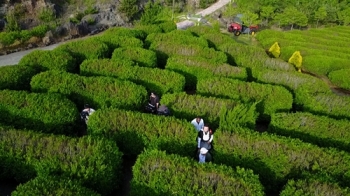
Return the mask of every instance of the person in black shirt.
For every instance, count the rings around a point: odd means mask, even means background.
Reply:
[[[151,92],[150,96],[149,101],[145,109],[146,109],[147,112],[156,113],[157,113],[160,103],[159,105],[159,97],[153,92]]]

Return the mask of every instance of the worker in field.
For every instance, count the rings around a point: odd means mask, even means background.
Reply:
[[[196,118],[191,121],[191,123],[195,128],[198,132],[202,129],[204,128],[204,121],[201,117],[197,116]]]
[[[198,132],[197,141],[197,146],[199,151],[202,148],[206,148],[207,150],[211,150],[212,148],[213,134],[211,130],[208,125],[204,125],[204,127]]]
[[[210,162],[212,161],[212,157],[208,150],[209,149],[204,148],[201,148],[199,152],[198,159],[199,159],[199,163],[203,163]]]
[[[150,96],[149,101],[145,108],[146,112],[154,113],[156,114],[158,110],[160,104],[159,101],[160,101],[158,96],[155,92],[151,92]]]
[[[80,113],[81,119],[85,124],[87,124],[89,117],[90,116],[96,111],[88,105],[90,104],[85,104],[84,107],[83,111]]]

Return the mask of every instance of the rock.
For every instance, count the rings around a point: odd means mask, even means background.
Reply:
[[[46,36],[42,38],[42,42],[47,46],[53,43],[53,38],[49,36]]]
[[[0,31],[4,29],[5,27],[5,22],[6,24],[5,19],[0,19]]]
[[[88,34],[89,32],[88,24],[84,19],[82,22],[77,25],[76,25],[79,37],[80,36],[84,36]]]
[[[55,29],[54,34],[60,37],[63,36],[67,35],[68,33],[67,29],[63,26],[59,26]]]

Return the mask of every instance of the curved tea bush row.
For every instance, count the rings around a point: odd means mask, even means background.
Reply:
[[[25,91],[20,91],[2,90],[0,93],[0,111],[1,115],[0,122],[1,124],[13,126],[16,128],[25,128],[47,133],[63,134],[61,133],[72,134],[75,124],[79,118],[79,114],[74,103],[60,95],[49,94],[29,93]]]
[[[197,45],[189,45],[171,42],[170,41],[166,41],[164,42],[155,42],[151,44],[150,49],[156,51],[157,55],[158,62],[160,67],[165,66],[166,62],[168,58],[175,55],[190,56],[196,56],[206,58],[208,62],[209,61],[213,63],[226,63],[227,61],[227,57],[225,53],[218,51],[217,51],[212,48],[205,47]]]
[[[92,38],[88,39],[69,42],[59,46],[52,51],[66,51],[70,53],[76,60],[77,65],[78,65],[83,61],[86,59],[98,59],[105,58],[109,56],[109,50],[108,45],[96,39]]]
[[[38,70],[38,71],[55,70],[65,71],[70,72],[77,72],[77,65],[76,60],[72,55],[65,51],[59,50],[36,50],[32,52],[31,52],[23,57],[19,62],[18,64],[32,67]]]
[[[263,119],[272,114],[276,112],[283,111],[289,111],[292,107],[293,98],[291,93],[283,87],[266,84],[252,83],[237,80],[222,78],[216,78],[212,77],[214,78],[202,79],[199,80],[197,86],[197,93],[209,96],[214,96],[224,98],[228,98],[242,101],[246,103],[257,102],[261,101],[257,106],[257,111],[261,114]]]
[[[137,84],[143,85],[145,87],[150,91],[154,91],[161,95],[165,93],[179,92],[183,90],[185,85],[185,80],[184,76],[174,72],[167,70],[152,68],[133,66],[129,65],[130,63],[126,61],[116,61],[105,59],[100,60],[90,60],[84,61],[81,65],[81,75],[90,76],[104,76],[115,77],[119,79],[125,80],[129,80]]]
[[[281,85],[292,91],[294,91],[301,88],[306,89],[310,92],[314,93],[315,92],[321,92],[330,93],[331,91],[326,83],[322,80],[315,77],[297,72],[288,72],[282,71],[266,70],[268,69],[262,70],[252,69],[252,74],[253,76],[258,82],[270,84]]]
[[[88,133],[91,135],[101,135],[116,141],[119,147],[124,154],[133,155],[138,155],[145,147],[153,149],[165,150],[169,153],[173,153],[191,157],[196,146],[195,140],[197,132],[193,126],[188,122],[170,117],[121,110],[115,109],[106,109],[104,110],[97,110],[89,119]]]
[[[146,151],[139,156],[133,168],[133,178],[131,182],[131,191],[130,195],[171,195],[171,193],[176,193],[176,195],[241,195],[262,196],[264,195],[263,188],[258,178],[252,171],[237,167],[236,169],[221,165],[207,164],[199,164],[187,158],[176,155],[168,155],[163,151]]]
[[[302,67],[306,70],[311,72],[315,74],[324,75],[328,75],[330,72],[342,69],[350,69],[350,63],[348,59],[349,58],[340,58],[328,56],[320,55],[311,55],[303,57],[303,62]]]
[[[204,57],[182,56],[174,56],[167,59],[167,63],[165,68],[179,73],[185,76],[186,80],[186,88],[191,89],[195,89],[199,78],[204,79],[209,78],[214,76],[238,79],[245,81],[247,80],[247,72],[245,68],[237,67],[222,63],[218,64],[212,63],[207,61]]]
[[[125,47],[123,48],[118,48],[113,51],[111,59],[114,60],[118,61],[120,59],[126,59],[134,61],[138,66],[147,67],[157,67],[157,56],[155,52],[150,50],[145,49],[138,47]]]
[[[350,67],[349,65],[349,69],[343,69],[335,71],[330,72],[328,76],[331,82],[339,87],[349,90],[350,90]]]
[[[201,36],[205,34],[211,34],[220,33],[220,31],[210,26],[192,26],[186,29],[186,30],[191,32],[193,34],[197,36]]]
[[[335,196],[349,196],[350,192],[349,188],[342,188],[338,185],[334,183],[323,182],[318,180],[298,180],[290,179],[283,189],[280,194],[280,196],[292,196],[290,195],[297,196],[313,195],[326,196],[330,195]]]
[[[302,111],[307,111],[319,115],[326,115],[334,118],[339,119],[345,118],[350,119],[350,97],[344,96],[340,96],[335,94],[323,93],[309,93],[304,88],[296,91],[295,103],[301,107]]]
[[[104,56],[110,58],[112,54],[115,49],[121,47],[138,47],[142,48],[145,46],[144,45],[143,41],[137,38],[128,36],[119,36],[112,34],[102,34],[104,35],[94,37],[89,39],[91,39],[105,44],[108,46],[108,51],[106,56]]]
[[[40,176],[35,178],[24,184],[21,184],[15,188],[17,189],[10,194],[16,196],[41,195],[55,195],[78,196],[99,196],[101,195],[87,188],[82,186],[77,181],[69,179],[57,177]]]
[[[204,38],[208,41],[209,45],[209,47],[216,48],[214,49],[219,50],[220,46],[226,44],[238,45],[239,43],[237,42],[231,37],[225,34],[214,32],[216,33],[210,33],[202,35],[200,36]]]
[[[219,126],[220,119],[220,115],[223,108],[225,108],[228,110],[232,109],[238,105],[240,101],[236,101],[228,99],[223,99],[211,97],[205,97],[198,95],[189,95],[185,93],[178,93],[176,94],[166,94],[162,96],[161,100],[161,104],[164,104],[168,106],[174,116],[185,119],[189,121],[193,120],[195,117],[199,116],[203,118],[207,124],[209,121],[210,127],[214,128]]]
[[[299,178],[303,176],[303,172],[309,172],[314,175],[321,171],[326,174],[343,185],[348,186],[350,181],[350,155],[343,151],[338,151],[334,149],[330,149],[320,148],[309,143],[304,143],[299,140],[263,133],[259,133],[252,130],[235,128],[234,130],[220,130],[216,131],[215,139],[215,162],[231,166],[239,166],[252,169],[254,173],[259,174],[260,180],[268,191],[276,191],[281,190],[282,186],[286,183],[288,179],[295,178]]]
[[[144,87],[128,81],[124,81],[108,77],[85,77],[65,72],[53,71],[46,71],[48,72],[43,72],[33,77],[31,83],[32,92],[38,92],[61,93],[76,103],[77,106],[81,106],[88,102],[93,108],[97,109],[113,107],[118,108],[132,109],[139,110],[144,104],[147,97],[147,92]]]
[[[29,90],[30,88],[30,82],[32,77],[38,73],[39,72],[30,67],[26,66],[17,65],[15,66],[9,65],[7,66],[1,66],[0,69],[0,76],[1,74],[0,81],[0,90],[6,89],[17,90]]]
[[[134,28],[133,29],[141,30],[141,31],[145,32],[147,36],[146,37],[151,34],[154,33],[163,33],[163,31],[161,27],[159,25],[155,24],[149,25],[145,25],[135,24]]]
[[[253,68],[263,69],[265,68],[275,70],[291,71],[295,71],[295,70],[294,66],[288,63],[278,59],[270,58],[269,58],[264,50],[260,48],[251,46],[247,46],[242,44],[235,44],[235,45],[228,43],[229,44],[224,44],[220,46],[219,45],[220,52],[221,51],[225,52],[228,56],[228,63],[242,67]]]
[[[121,170],[121,161],[122,154],[118,149],[115,142],[102,138],[98,139],[87,136],[80,138],[73,138],[61,136],[49,135],[34,133],[30,131],[22,131],[11,129],[0,128],[0,152],[2,161],[0,166],[4,168],[7,172],[11,173],[15,179],[22,178],[22,182],[30,179],[36,176],[43,176],[52,175],[70,178],[80,181],[83,186],[91,188],[101,194],[108,194],[114,189],[118,187]]]
[[[144,31],[137,29],[125,27],[113,27],[111,28],[110,28],[105,31],[104,32],[102,36],[107,36],[124,37],[133,37],[138,39],[143,40],[147,37],[147,35]]]
[[[322,147],[334,147],[345,151],[349,151],[350,147],[350,133],[348,130],[350,126],[350,122],[347,120],[337,120],[323,116],[318,116],[308,113],[278,113],[272,115],[268,130],[267,131],[269,132],[291,137],[298,138],[304,141],[312,143]]]
[[[160,43],[164,42],[179,43],[186,45],[197,45],[204,48],[208,47],[208,43],[207,40],[201,37],[197,37],[195,36],[189,31],[175,30],[177,31],[172,31],[168,33],[164,33],[152,34],[148,35],[145,41],[146,45],[150,45],[153,43]]]

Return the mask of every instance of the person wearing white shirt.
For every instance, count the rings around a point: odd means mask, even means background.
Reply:
[[[191,123],[195,128],[198,132],[202,129],[204,128],[204,120],[202,118],[198,117],[197,117],[191,121]]]
[[[81,117],[83,121],[84,120],[87,125],[87,123],[90,115],[91,115],[96,111],[87,104],[85,104],[84,109],[81,113]]]
[[[213,140],[213,134],[209,127],[210,126],[204,125],[203,129],[198,132],[197,142],[198,144],[198,149],[205,148],[208,150],[210,150],[212,146],[211,144]]]

